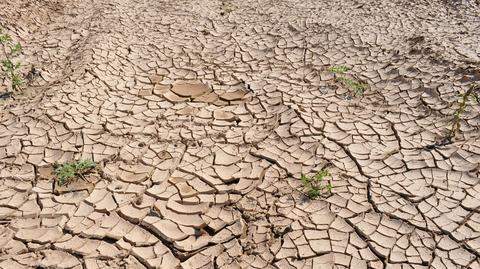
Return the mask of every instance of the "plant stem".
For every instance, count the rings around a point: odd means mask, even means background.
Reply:
[[[18,66],[13,64],[11,58],[15,56],[15,52],[16,54],[20,49],[21,51],[21,47],[18,43],[15,47],[12,47],[10,38],[7,34],[3,40],[3,42],[1,42],[2,50],[5,58],[3,63],[7,63],[8,66],[3,66],[2,68],[3,78],[9,78],[12,86],[12,90],[14,91],[18,89],[21,83],[21,76],[19,81],[19,75],[16,73]],[[6,49],[7,45],[10,49],[10,51],[8,54]]]
[[[454,117],[451,130],[450,131],[449,138],[450,140],[455,137],[460,127],[460,124],[461,116],[464,112],[466,108],[468,99],[469,99],[470,95],[472,95],[475,90],[479,88],[480,87],[476,84],[472,84],[465,94],[464,94],[460,103],[459,102],[459,107],[457,111],[454,113]]]

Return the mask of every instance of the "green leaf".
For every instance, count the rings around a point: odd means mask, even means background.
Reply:
[[[324,177],[321,173],[317,173],[314,177],[316,181],[320,181],[321,182],[322,181]]]
[[[58,184],[61,185],[68,184],[68,182],[77,176],[82,176],[86,173],[92,169],[96,167],[96,165],[93,161],[87,160],[76,160],[78,161],[69,162],[59,165],[57,164],[58,167],[55,170],[56,175]]]
[[[10,47],[10,51],[11,50],[9,54],[10,56],[14,56],[18,55],[19,51],[20,53],[22,48],[21,45],[18,43],[19,44],[14,45],[16,46]]]
[[[338,83],[354,91],[355,96],[362,96],[367,87],[367,84],[363,83],[364,82],[355,81],[355,80],[343,77],[338,77],[334,80]]]
[[[9,71],[13,69],[14,65],[13,64],[10,60],[2,60],[2,65],[5,69]]]
[[[320,191],[317,189],[311,189],[308,191],[308,195],[311,199],[315,199],[319,197],[320,195]]]
[[[324,185],[322,183],[325,177],[330,176],[330,173],[327,168],[322,168],[321,170],[316,173],[313,177],[309,177],[305,175],[301,174],[301,180],[305,189],[305,194],[312,199],[315,199],[319,197],[322,193],[327,192],[331,192],[331,191],[333,187],[331,183]]]
[[[326,189],[330,194],[332,192],[333,186],[331,183],[329,183],[326,185]]]
[[[325,168],[323,168],[316,174],[318,175],[322,178],[323,178],[330,175],[329,171]]]
[[[16,88],[22,85],[23,85],[24,82],[21,75],[17,74],[14,74],[11,79],[12,79],[12,86]]]
[[[302,174],[301,176],[301,180],[303,184],[308,184],[310,180],[309,179],[307,176]]]
[[[96,164],[93,162],[89,160],[81,160],[75,164],[75,167],[77,171],[77,173],[82,173],[94,168],[95,168]]]
[[[5,44],[10,41],[11,41],[11,37],[7,34],[0,34],[0,44]]]

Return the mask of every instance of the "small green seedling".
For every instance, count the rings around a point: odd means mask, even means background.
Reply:
[[[336,74],[343,74],[350,70],[351,69],[345,66],[339,65],[341,66],[332,66],[328,68],[328,72],[329,71]]]
[[[453,117],[452,124],[448,138],[450,141],[455,137],[457,133],[460,128],[460,123],[462,116],[466,109],[469,101],[472,101],[478,103],[479,101],[480,90],[480,86],[477,84],[472,84],[469,88],[465,93],[458,95],[462,98],[458,101],[459,106],[457,110],[454,112]]]
[[[344,86],[353,90],[356,97],[357,96],[362,96],[367,87],[367,84],[347,78],[343,77],[338,77],[334,80],[338,83]]]
[[[24,80],[22,75],[20,72],[21,63],[14,63],[13,58],[17,56],[21,53],[22,49],[21,45],[18,43],[14,44],[12,38],[7,34],[2,34],[0,31],[0,44],[2,51],[3,56],[1,59],[1,70],[0,77],[3,79],[9,80],[11,84],[13,90],[18,90],[24,84]]]
[[[307,196],[312,199],[316,199],[324,193],[331,193],[333,186],[330,182],[326,184],[324,184],[324,178],[330,176],[329,172],[326,168],[322,168],[321,170],[317,172],[314,176],[311,177],[304,175],[301,176],[301,180],[306,191]]]
[[[79,177],[85,180],[85,174],[95,168],[96,164],[92,161],[88,160],[76,160],[78,161],[67,162],[62,164],[56,165],[55,174],[56,174],[57,182],[60,186],[65,185],[71,182],[75,177]]]
[[[362,82],[358,80],[356,80],[343,76],[346,72],[350,70],[350,68],[343,66],[339,65],[341,66],[332,66],[328,68],[328,72],[329,71],[335,74],[335,82],[342,85],[343,86],[348,88],[353,91],[355,96],[362,96],[367,88],[367,84]]]

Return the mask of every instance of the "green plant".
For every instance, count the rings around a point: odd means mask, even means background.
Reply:
[[[24,84],[24,80],[22,75],[20,72],[21,63],[14,63],[13,58],[19,55],[22,50],[20,43],[14,44],[12,38],[7,34],[2,34],[0,31],[0,44],[2,48],[3,57],[1,60],[1,71],[2,71],[1,75],[2,79],[10,80],[11,85],[13,90],[17,90]]]
[[[335,74],[335,82],[344,86],[352,90],[353,90],[355,96],[362,96],[367,87],[367,84],[362,82],[358,80],[356,80],[343,76],[341,76],[351,69],[347,67],[341,65],[339,66],[332,66],[328,68],[328,72],[329,71]]]
[[[469,101],[472,99],[476,102],[478,103],[480,86],[479,85],[474,83],[469,88],[465,93],[458,95],[462,98],[458,101],[459,106],[457,110],[454,112],[453,117],[452,124],[448,138],[450,140],[455,137],[460,127],[460,123],[462,116],[466,109]]]
[[[336,74],[343,74],[350,70],[351,69],[345,66],[339,65],[341,66],[332,66],[328,68],[328,72],[329,71]]]
[[[55,171],[57,182],[60,186],[68,184],[74,177],[79,177],[85,180],[85,174],[96,167],[96,165],[93,161],[87,160],[78,160],[76,161],[68,162],[61,164],[57,164]]]
[[[326,168],[322,168],[321,170],[317,172],[314,176],[307,176],[302,174],[301,179],[303,185],[307,195],[309,198],[314,199],[318,198],[323,193],[331,193],[332,189],[333,189],[333,185],[329,182],[326,184],[324,184],[324,178],[330,176],[329,172]]]
[[[338,77],[334,80],[338,83],[344,86],[353,90],[356,97],[357,96],[362,96],[367,87],[367,84],[351,79],[343,77]]]

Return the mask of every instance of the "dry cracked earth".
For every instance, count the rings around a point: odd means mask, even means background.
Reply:
[[[23,45],[22,70],[28,82],[22,91],[0,102],[0,268],[293,268],[480,269],[480,106],[471,104],[462,115],[461,129],[452,141],[445,141],[460,93],[480,78],[480,1],[403,0],[399,1],[198,0],[88,0],[0,0],[0,25]],[[88,158],[99,164],[92,180],[76,182],[72,191],[55,193],[52,164]],[[299,177],[312,174],[327,166],[334,189],[318,199],[308,199]],[[355,96],[349,88],[338,84],[328,68],[339,64],[351,68],[348,74],[369,85],[363,94]]]

